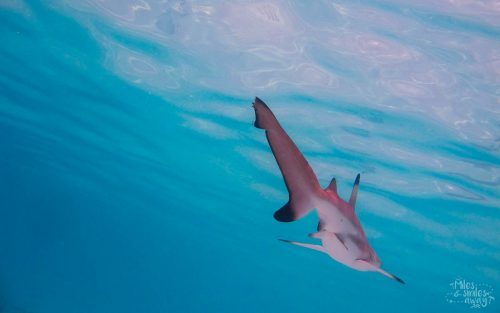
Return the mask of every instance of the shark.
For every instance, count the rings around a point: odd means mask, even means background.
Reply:
[[[337,183],[334,177],[326,188],[322,188],[313,170],[299,149],[283,128],[269,107],[260,99],[256,97],[253,103],[255,114],[254,126],[265,131],[266,138],[283,177],[289,196],[289,201],[282,207],[274,213],[274,218],[280,222],[292,222],[300,219],[315,209],[319,217],[319,221],[316,232],[310,234],[309,237],[321,240],[321,245],[279,239],[284,242],[325,253],[338,262],[358,271],[371,271],[380,273],[400,283],[405,283],[402,279],[382,269],[380,259],[369,243],[355,210],[356,201],[360,182],[360,173],[356,177],[349,201],[342,200],[337,191]]]

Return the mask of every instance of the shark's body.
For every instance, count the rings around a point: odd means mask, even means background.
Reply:
[[[275,219],[282,222],[290,222],[300,219],[315,208],[319,216],[319,222],[317,232],[309,236],[322,240],[322,245],[315,245],[285,240],[287,242],[326,253],[339,262],[354,269],[362,271],[377,271],[400,282],[404,282],[395,276],[384,271],[380,267],[382,263],[369,243],[354,209],[359,185],[360,175],[357,176],[349,202],[345,201],[338,196],[335,178],[326,189],[322,189],[314,172],[300,151],[282,127],[268,106],[257,97],[253,104],[256,116],[254,126],[265,130],[267,139],[283,176],[289,193],[289,202],[274,214]]]

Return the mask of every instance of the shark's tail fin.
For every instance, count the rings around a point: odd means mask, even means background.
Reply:
[[[256,118],[254,125],[258,128],[265,129],[268,142],[272,152],[277,162],[286,184],[289,194],[289,202],[280,209],[274,213],[275,219],[281,222],[291,222],[301,218],[311,211],[314,207],[314,202],[318,195],[321,195],[321,188],[315,174],[309,164],[293,141],[281,126],[271,110],[262,100],[257,97],[253,103]]]
[[[405,284],[405,282],[403,280],[396,276],[387,272],[380,268],[375,269],[380,273],[394,280],[395,280],[400,283]]]
[[[253,103],[253,106],[255,110],[255,119],[254,126],[258,128],[264,129],[268,129],[277,123],[276,117],[274,115],[267,105],[260,99],[256,97]]]

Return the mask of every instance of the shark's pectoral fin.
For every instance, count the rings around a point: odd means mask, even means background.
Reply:
[[[371,270],[376,271],[400,283],[405,284],[405,282],[400,278],[392,274],[387,272],[379,267],[377,267],[362,259],[357,259],[356,262],[361,262],[366,268],[370,268]]]
[[[278,239],[281,241],[295,245],[311,249],[322,252],[326,253],[325,249],[322,246],[318,245],[311,244],[298,242],[288,240],[284,239]]]
[[[377,271],[382,274],[402,284],[405,284],[405,282],[400,278],[392,274],[385,271],[380,268],[379,267]]]
[[[323,231],[319,231],[315,233],[310,233],[308,236],[311,238],[321,239],[323,235],[324,232]]]
[[[325,236],[332,236],[347,250],[349,250],[344,241],[338,234],[324,230],[317,231],[319,232],[309,234],[309,237],[314,238],[320,239],[324,239]]]

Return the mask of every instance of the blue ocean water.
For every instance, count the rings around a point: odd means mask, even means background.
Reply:
[[[313,1],[230,1],[76,0],[42,1],[0,0],[0,289],[0,313],[155,312],[500,312],[499,112],[500,60],[500,8],[495,1]],[[340,194],[347,199],[356,173],[362,173],[356,211],[385,269],[406,280],[403,286],[379,274],[356,272],[318,253],[278,242],[278,237],[308,242],[307,234],[315,230],[317,218],[314,213],[295,223],[277,223],[271,215],[287,201],[286,189],[262,131],[254,128],[251,102],[256,95],[267,102],[305,155],[324,186],[336,176]],[[473,283],[496,299],[461,293],[463,281]],[[471,308],[473,300],[483,305],[480,309]]]

